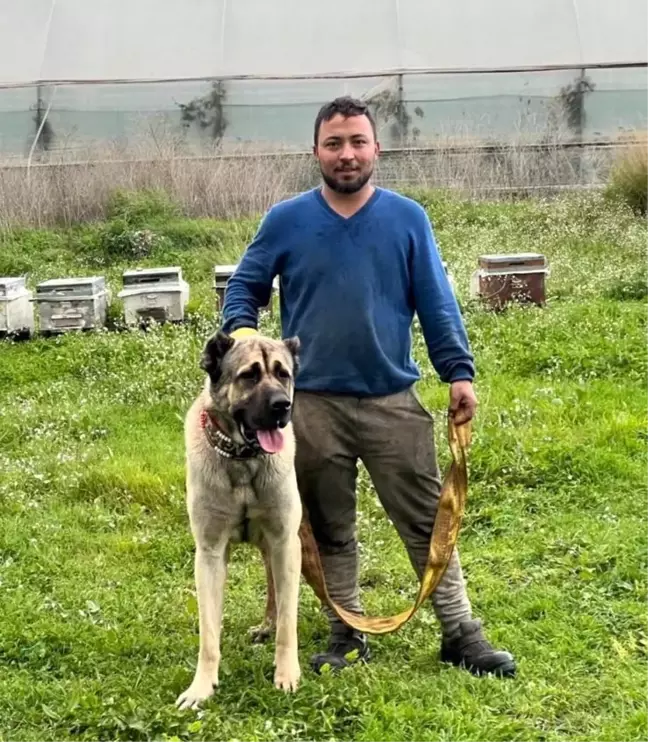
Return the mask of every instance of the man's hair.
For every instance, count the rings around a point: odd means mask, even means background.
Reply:
[[[370,122],[375,138],[377,138],[377,134],[375,121],[367,104],[360,100],[347,96],[341,96],[322,106],[317,115],[314,127],[314,144],[317,146],[320,127],[323,121],[330,121],[335,115],[339,114],[346,118],[352,116],[366,116]]]

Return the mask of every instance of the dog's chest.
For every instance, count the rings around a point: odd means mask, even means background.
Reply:
[[[249,461],[241,462],[230,460],[226,469],[226,475],[232,490],[244,499],[246,499],[246,495],[253,492],[253,482],[257,475],[258,469],[254,462]]]

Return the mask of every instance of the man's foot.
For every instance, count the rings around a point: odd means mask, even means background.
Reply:
[[[359,661],[368,662],[371,658],[371,653],[367,641],[366,635],[346,627],[341,628],[335,627],[331,635],[326,652],[314,655],[311,659],[311,667],[317,674],[321,674],[324,666],[328,665],[333,672]]]
[[[448,662],[468,670],[475,675],[493,674],[504,677],[511,677],[515,675],[516,667],[513,656],[508,652],[494,649],[484,636],[479,619],[460,623],[459,633],[451,638],[444,638],[441,647],[440,658],[442,662]]]

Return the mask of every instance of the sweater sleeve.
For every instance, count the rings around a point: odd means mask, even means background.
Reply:
[[[277,216],[271,208],[264,216],[252,241],[246,249],[236,270],[228,281],[222,313],[222,330],[229,333],[243,327],[256,329],[258,325],[258,313],[260,308],[267,305],[271,298],[272,282],[278,271],[279,237],[281,230],[277,228]]]
[[[445,271],[431,224],[425,211],[417,204],[418,217],[415,224],[412,237],[411,278],[415,309],[419,319],[431,362],[442,381],[450,383],[461,380],[473,380],[475,374],[474,359],[459,308]]]

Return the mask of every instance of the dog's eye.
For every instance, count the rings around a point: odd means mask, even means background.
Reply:
[[[275,372],[277,377],[282,380],[288,380],[290,379],[290,375],[288,371],[282,367],[278,367]]]
[[[255,380],[257,377],[257,373],[255,369],[249,369],[242,372],[238,375],[238,379],[246,381]]]

